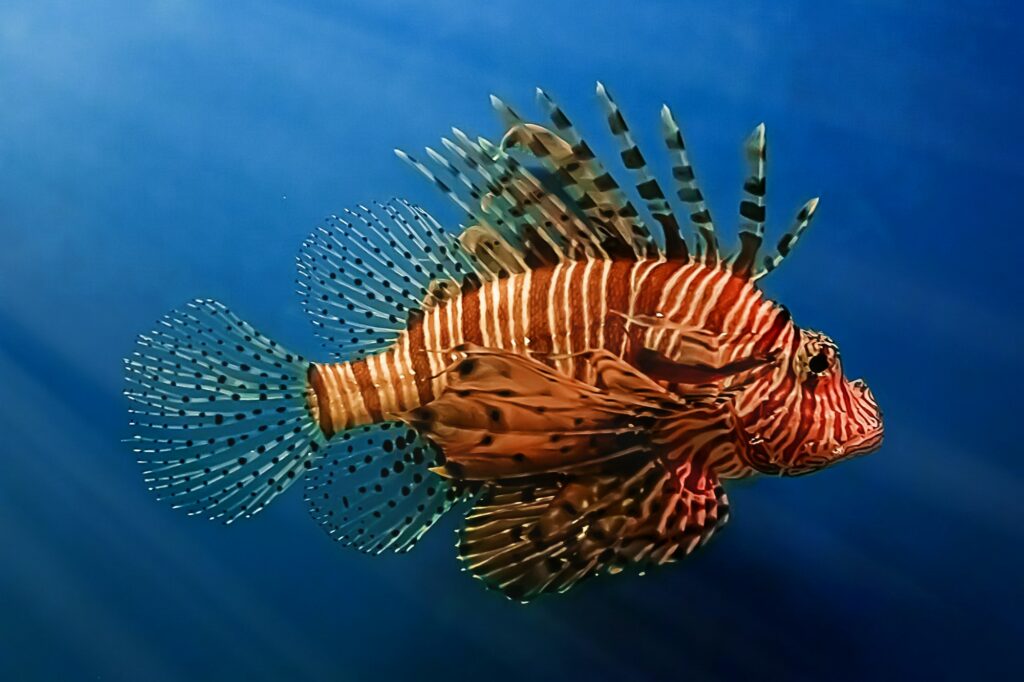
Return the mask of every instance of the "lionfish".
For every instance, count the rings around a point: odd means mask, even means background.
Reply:
[[[648,165],[616,103],[600,83],[596,92],[639,200],[635,203],[548,94],[536,92],[549,124],[529,123],[499,99],[491,98],[506,131],[498,144],[456,130],[426,155],[435,168],[397,149],[396,154],[428,178],[469,217],[460,235],[448,232],[424,210],[401,199],[345,211],[309,236],[296,259],[303,305],[335,361],[311,363],[265,336],[214,300],[196,300],[166,315],[125,361],[133,441],[152,491],[189,513],[229,522],[254,515],[302,478],[310,513],[334,540],[366,552],[407,551],[447,512],[457,507],[466,514],[457,545],[463,567],[510,598],[524,602],[544,593],[563,592],[587,577],[674,562],[704,544],[729,516],[723,481],[762,474],[794,476],[878,449],[883,433],[881,412],[865,382],[845,378],[837,346],[827,335],[795,326],[786,308],[765,298],[756,282],[779,265],[809,227],[819,201],[807,201],[775,249],[764,254],[766,137],[762,123],[745,143],[749,174],[744,184],[737,249],[723,250],[678,126],[667,105],[661,111],[661,130],[671,163],[675,208]],[[687,210],[693,234],[683,235],[676,210]]]

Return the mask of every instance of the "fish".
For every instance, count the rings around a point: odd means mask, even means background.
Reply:
[[[726,249],[702,194],[679,126],[667,105],[661,109],[660,131],[671,170],[670,192],[649,166],[615,100],[601,83],[595,93],[629,181],[617,180],[552,97],[538,89],[540,122],[525,120],[501,99],[491,97],[504,132],[495,142],[454,129],[422,158],[395,151],[466,215],[460,230],[446,229],[423,208],[401,199],[346,209],[312,232],[296,258],[302,304],[331,357],[313,362],[283,347],[214,299],[196,299],[164,316],[125,360],[131,443],[155,497],[191,514],[229,523],[254,516],[301,480],[309,513],[333,540],[367,553],[408,552],[445,515],[455,510],[464,517],[457,545],[460,564],[487,586],[518,602],[565,591],[593,576],[634,572],[677,561],[706,544],[730,517],[725,482],[743,477],[804,475],[880,448],[884,431],[881,409],[864,380],[846,378],[837,344],[823,333],[797,326],[786,307],[767,298],[758,283],[785,260],[817,214],[818,199],[805,203],[773,249],[765,247],[766,137],[764,124],[757,126],[744,145],[748,171],[739,208],[738,247]]]

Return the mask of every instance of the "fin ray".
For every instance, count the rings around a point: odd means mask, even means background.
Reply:
[[[665,247],[665,254],[670,260],[688,260],[688,248],[680,233],[680,226],[657,180],[648,168],[646,160],[633,137],[621,111],[602,83],[598,82],[596,88],[598,98],[605,112],[609,129],[620,145],[620,156],[623,163],[637,177],[636,190],[645,203],[649,212],[662,228]]]
[[[732,270],[739,275],[749,278],[753,275],[753,270],[756,266],[757,256],[764,239],[766,179],[766,138],[764,123],[758,125],[748,138],[745,147],[745,154],[750,173],[744,184],[744,198],[740,204],[740,249],[732,258]]]
[[[779,266],[788,255],[810,225],[816,213],[819,199],[814,197],[802,207],[795,218],[792,226],[779,241],[774,253],[765,257],[762,267],[754,276],[755,281],[766,275]]]
[[[214,300],[195,300],[186,307],[168,314],[153,333],[139,337],[137,350],[126,359],[126,395],[130,401],[132,441],[145,469],[144,478],[159,498],[192,513],[230,521],[255,514],[298,479],[310,465],[311,457],[325,442],[306,404],[306,374],[308,363],[268,339]]]
[[[439,461],[437,449],[413,430],[398,422],[382,422],[341,432],[316,458],[306,486],[306,498],[311,515],[324,530],[336,541],[364,552],[377,554],[389,550],[401,553],[410,550],[444,513],[466,496],[465,488],[428,470]]]
[[[672,174],[677,188],[676,193],[678,197],[688,207],[690,221],[696,228],[698,239],[696,255],[711,267],[718,264],[718,247],[714,225],[703,194],[697,183],[693,167],[689,159],[681,131],[668,106],[664,105],[661,111],[662,129],[666,145],[672,159]]]
[[[445,289],[453,296],[471,275],[490,277],[474,257],[464,251],[457,241],[424,211],[400,200],[379,206],[384,217],[367,207],[344,211],[344,217],[335,216],[306,240],[297,258],[298,280],[303,305],[319,337],[338,359],[355,359],[390,346],[415,314],[443,299]]]
[[[728,500],[717,478],[688,461],[669,469],[651,460],[638,465],[628,477],[591,475],[491,487],[480,496],[466,519],[459,546],[459,559],[479,579],[513,599],[525,602],[545,593],[566,591],[582,580],[601,574],[615,574],[628,567],[636,570],[677,560],[708,540],[728,519]]]

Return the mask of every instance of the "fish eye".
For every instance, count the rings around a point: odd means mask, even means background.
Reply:
[[[828,370],[830,362],[827,355],[823,350],[810,359],[808,363],[808,369],[815,374],[821,374]]]

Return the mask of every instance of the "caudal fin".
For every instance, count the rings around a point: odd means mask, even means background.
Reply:
[[[145,480],[158,497],[189,513],[229,522],[256,514],[312,467],[312,457],[326,442],[307,404],[307,361],[276,344],[214,300],[197,300],[167,314],[152,333],[140,336],[135,351],[125,359],[127,396],[131,402],[131,440],[144,468]]]

